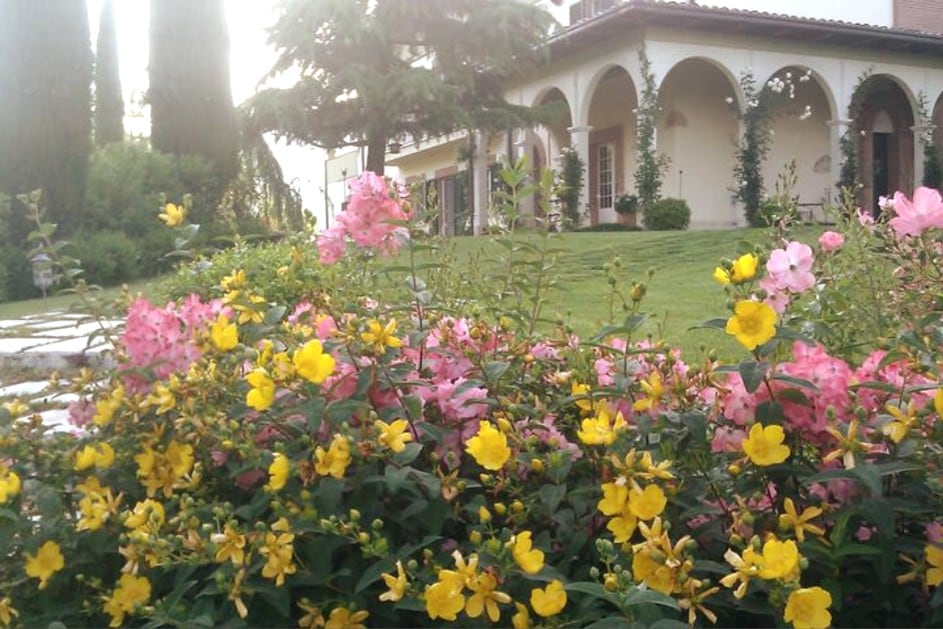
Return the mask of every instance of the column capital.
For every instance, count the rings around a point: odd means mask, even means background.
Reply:
[[[588,134],[592,131],[594,127],[589,125],[584,126],[576,126],[568,127],[567,130],[570,134],[584,133]]]

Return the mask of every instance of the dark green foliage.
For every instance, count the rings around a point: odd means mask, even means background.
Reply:
[[[238,135],[231,91],[229,64],[229,36],[222,0],[152,0],[150,10],[150,47],[148,100],[151,107],[151,141],[155,150],[181,156],[200,156],[210,162],[218,179],[218,196],[237,172]]]
[[[173,232],[157,219],[162,194],[170,201],[179,203],[184,194],[193,194],[195,209],[210,202],[212,192],[207,192],[215,179],[208,164],[199,157],[179,158],[152,150],[142,141],[129,141],[109,145],[97,151],[91,158],[84,228],[89,231],[117,230],[125,233],[139,244],[139,262],[142,275],[147,276],[155,274],[166,267],[165,254],[173,248]]]
[[[94,124],[95,144],[99,146],[123,140],[124,136],[123,118],[124,114],[124,104],[120,81],[116,30],[113,0],[105,0],[102,6],[97,42],[94,70]]]
[[[644,45],[639,48],[638,56],[644,84],[638,108],[637,126],[638,150],[638,163],[635,175],[638,204],[643,213],[658,201],[663,180],[663,174],[668,165],[668,156],[656,154],[655,139],[656,117],[659,109],[657,84]]]
[[[205,261],[184,266],[166,280],[161,287],[162,299],[180,299],[192,293],[200,294],[204,298],[220,298],[225,294],[220,285],[224,277],[243,269],[248,280],[267,300],[279,303],[296,303],[315,296],[322,282],[320,275],[325,269],[317,262],[318,254],[316,248],[309,245],[303,246],[286,240],[253,244],[243,242],[215,254]]]
[[[67,226],[75,223],[83,201],[91,134],[90,93],[92,66],[87,10],[85,0],[1,0],[0,5],[0,189],[15,194],[42,188],[48,220]]]
[[[766,90],[757,90],[753,75],[747,71],[741,76],[740,85],[746,106],[740,115],[743,128],[743,134],[736,152],[737,162],[734,171],[735,182],[738,182],[734,189],[737,200],[743,204],[746,218],[749,225],[754,227],[764,225],[764,219],[759,215],[764,189],[762,170],[770,145],[769,120],[771,113],[770,92]]]
[[[581,193],[584,183],[585,165],[576,151],[567,147],[561,153],[561,166],[559,191],[557,194],[565,221],[568,225],[579,226],[584,208],[580,208]]]
[[[924,173],[922,181],[923,186],[939,189],[943,183],[943,166],[941,166],[939,146],[934,142],[928,142],[924,144]]]
[[[137,279],[141,274],[142,247],[140,241],[133,239],[123,232],[109,229],[97,231],[80,229],[70,237],[68,246],[63,250],[66,254],[77,258],[84,272],[83,276],[87,283],[95,285],[110,286]]]
[[[280,56],[271,74],[301,74],[296,84],[288,89],[267,89],[247,103],[247,110],[257,132],[272,131],[290,141],[322,147],[367,146],[367,170],[383,173],[385,149],[392,140],[403,141],[464,129],[506,130],[535,119],[530,109],[508,104],[504,97],[504,80],[523,73],[540,58],[539,45],[552,25],[552,16],[532,4],[509,0],[283,0],[270,39]],[[420,58],[434,59],[434,67],[415,63]]]
[[[644,225],[647,230],[684,230],[688,228],[690,221],[691,211],[686,201],[682,199],[664,198],[654,204],[644,217]]]
[[[637,231],[641,231],[642,227],[635,225],[628,225],[620,223],[600,223],[600,224],[581,227],[575,230],[579,232],[616,232]]]
[[[840,139],[840,145],[842,160],[840,167],[840,178],[837,184],[840,189],[856,192],[861,185],[858,169],[858,147],[862,121],[863,106],[873,83],[867,82],[873,72],[873,68],[869,68],[859,76],[852,94],[852,99],[848,109],[848,124]]]

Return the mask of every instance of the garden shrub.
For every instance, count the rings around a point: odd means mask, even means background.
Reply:
[[[319,263],[293,259],[281,276],[313,270],[309,291],[283,289],[299,302],[278,303],[267,276],[232,272],[254,258],[235,249],[208,297],[193,295],[159,306],[135,300],[118,344],[118,366],[103,380],[81,373],[68,388],[80,397],[69,409],[77,433],[47,433],[24,405],[12,401],[0,408],[0,554],[0,611],[24,625],[92,625],[441,626],[445,625],[674,626],[680,623],[726,626],[940,626],[943,618],[943,490],[938,479],[943,456],[943,304],[939,303],[943,201],[933,190],[894,197],[895,218],[869,226],[868,263],[896,268],[907,289],[884,297],[895,306],[882,341],[850,360],[820,344],[814,310],[805,311],[833,259],[855,253],[841,233],[824,236],[815,249],[781,232],[775,241],[733,252],[713,270],[729,308],[703,325],[736,338],[744,350],[740,361],[722,365],[710,353],[690,359],[659,342],[638,338],[645,290],[632,290],[625,318],[582,340],[560,326],[541,333],[539,306],[508,317],[504,290],[443,304],[429,279],[436,266],[414,262],[429,242],[409,224],[382,220],[403,213],[380,179],[366,174],[335,231],[318,236]],[[521,305],[539,305],[549,261],[525,257],[545,246],[530,236],[500,242],[509,255],[506,285]],[[374,279],[384,269],[408,287],[408,298],[380,298]],[[273,266],[288,253],[273,244],[257,268]],[[392,265],[381,256],[407,249]]]
[[[105,286],[112,286],[137,279],[141,274],[141,245],[123,232],[111,230],[88,231],[80,228],[71,238],[65,252],[79,260],[87,283]]]
[[[643,222],[646,229],[651,230],[684,230],[688,228],[690,221],[691,211],[686,201],[682,199],[665,198],[658,201],[643,213]]]

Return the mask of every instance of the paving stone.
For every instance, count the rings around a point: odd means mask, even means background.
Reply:
[[[49,381],[28,381],[11,385],[0,388],[0,398],[30,398],[43,391],[48,387]]]
[[[33,337],[28,338],[15,337],[0,339],[0,354],[14,354],[28,350],[28,349],[55,342],[56,339],[39,338]]]
[[[24,349],[25,353],[69,354],[98,353],[113,347],[108,343],[103,343],[97,340],[89,347],[89,338],[83,336],[79,338],[73,338],[58,340],[51,343],[46,343],[42,345]]]
[[[20,327],[27,325],[21,320],[17,319],[15,320],[0,320],[0,330],[9,329]]]
[[[69,413],[67,409],[50,409],[39,413],[42,418],[44,425],[50,428],[55,432],[74,433],[79,430],[69,422]]]

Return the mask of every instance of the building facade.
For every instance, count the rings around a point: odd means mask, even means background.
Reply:
[[[582,199],[588,223],[620,221],[612,206],[620,194],[634,192],[637,157],[637,108],[644,83],[639,54],[644,47],[657,90],[656,151],[667,158],[662,195],[685,199],[692,210],[692,228],[723,228],[744,225],[744,211],[734,197],[735,150],[743,132],[740,114],[748,106],[740,83],[749,72],[757,89],[775,91],[771,145],[763,170],[766,187],[771,193],[778,174],[794,159],[797,182],[793,192],[810,214],[835,197],[842,164],[841,137],[854,121],[861,205],[872,208],[879,197],[899,190],[910,191],[922,180],[924,146],[930,121],[943,126],[943,36],[926,31],[943,31],[943,12],[928,10],[929,0],[870,0],[864,4],[876,22],[893,19],[893,26],[790,16],[684,2],[582,0],[565,8],[572,22],[549,42],[550,61],[508,89],[508,99],[521,105],[555,105],[556,118],[545,126],[496,134],[457,135],[406,145],[387,159],[402,180],[426,182],[426,189],[435,189],[443,213],[438,227],[442,234],[477,233],[487,224],[493,171],[501,161],[527,155],[534,169],[557,166],[561,149],[574,148],[588,168]]]

